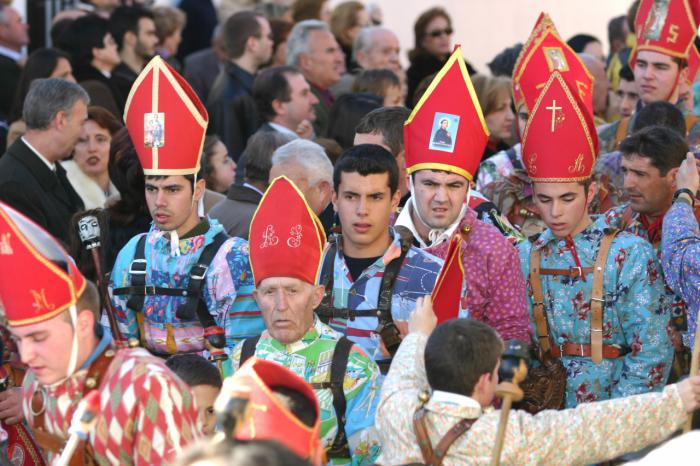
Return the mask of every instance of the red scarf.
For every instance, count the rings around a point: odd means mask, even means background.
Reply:
[[[570,235],[565,238],[565,242],[573,257],[576,265],[581,271],[582,269],[581,263],[576,250],[575,243]],[[581,273],[581,277],[584,282],[586,281],[585,274]]]
[[[652,244],[656,244],[661,241],[662,231],[662,226],[665,213],[657,218],[654,222],[650,222],[646,215],[642,214],[639,215],[639,219],[643,226],[646,230],[648,239]]]

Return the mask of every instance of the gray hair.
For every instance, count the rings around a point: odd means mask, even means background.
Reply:
[[[29,91],[24,101],[22,117],[26,124],[28,130],[40,130],[47,129],[51,122],[59,112],[69,113],[79,99],[89,106],[90,98],[86,91],[80,85],[59,78],[35,79],[30,86]]]
[[[374,46],[373,37],[376,33],[383,32],[388,32],[394,34],[390,29],[380,26],[372,26],[368,27],[362,28],[356,37],[353,44],[352,55],[353,60],[357,62],[357,52],[370,53]]]
[[[330,32],[329,26],[325,22],[318,20],[305,20],[296,24],[291,31],[287,40],[287,65],[299,67],[299,56],[303,53],[309,54],[309,36],[312,31],[326,31]]]
[[[314,186],[322,181],[326,181],[331,184],[333,180],[333,166],[323,147],[316,143],[303,139],[296,139],[276,149],[272,157],[272,165],[294,164],[302,168],[306,175],[309,185]]]

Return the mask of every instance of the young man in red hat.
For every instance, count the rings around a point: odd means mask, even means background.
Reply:
[[[667,380],[673,353],[666,329],[670,317],[668,307],[662,303],[663,281],[658,263],[650,244],[634,235],[609,228],[604,218],[592,219],[587,211],[597,188],[590,178],[597,154],[597,138],[591,114],[559,71],[554,71],[546,83],[531,112],[523,137],[523,159],[532,183],[534,202],[548,228],[538,237],[519,245],[523,276],[529,280],[528,303],[540,352],[561,360],[567,372],[565,407],[573,407],[581,403],[620,397],[661,389]]]
[[[378,399],[380,374],[377,366],[365,351],[321,321],[314,312],[324,296],[324,287],[317,285],[321,259],[326,241],[323,227],[297,187],[285,177],[278,177],[269,186],[252,220],[250,232],[250,260],[256,286],[254,296],[262,312],[266,328],[260,337],[246,340],[235,348],[232,359],[232,369],[238,371],[241,364],[252,357],[277,362],[312,384],[320,404],[320,429],[317,433],[332,465],[371,464],[379,453],[379,445],[374,427],[374,413]]]
[[[198,435],[197,413],[191,393],[184,383],[167,369],[162,361],[142,349],[127,349],[116,351],[112,346],[111,335],[97,323],[101,311],[99,294],[95,286],[84,279],[69,256],[50,235],[28,219],[4,204],[0,204],[0,298],[23,363],[29,367],[23,386],[23,412],[35,437],[51,462],[55,461],[68,439],[74,413],[82,407],[81,401],[88,393],[97,390],[100,401],[94,424],[89,428],[87,440],[78,446],[74,458],[88,458],[99,464],[160,464],[171,459]]]
[[[525,282],[517,272],[520,265],[516,250],[496,228],[478,220],[475,212],[468,206],[470,185],[488,139],[488,131],[464,63],[459,47],[437,76],[406,122],[404,128],[404,141],[411,196],[394,224],[410,231],[416,243],[426,252],[445,259],[451,237],[458,234],[462,239],[462,261],[466,277],[466,287],[462,298],[461,317],[470,316],[491,325],[505,339],[530,340],[530,328],[525,299]],[[449,143],[442,133],[449,130],[450,134]]]

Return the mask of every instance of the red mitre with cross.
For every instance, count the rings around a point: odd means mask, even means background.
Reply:
[[[275,362],[251,357],[231,377],[232,386],[246,391],[249,395],[247,415],[236,435],[236,440],[273,440],[280,443],[302,458],[307,459],[314,465],[321,465],[323,456],[323,448],[320,441],[320,409],[314,390],[307,382],[282,365]],[[309,426],[299,420],[283,403],[273,391],[276,387],[283,387],[299,393],[306,397],[313,406],[316,415],[314,424]]]
[[[519,81],[515,79],[520,74],[519,71],[522,66],[524,59],[529,53],[538,40],[549,28],[556,32],[556,28],[553,22],[547,13],[541,12],[530,35],[524,44],[515,62],[512,74],[513,77],[512,81],[513,97],[516,110],[520,108],[525,102]]]
[[[546,83],[531,111],[524,131],[522,147],[523,160],[528,174],[533,182],[568,182],[588,180],[592,172],[598,152],[598,139],[592,115],[579,99],[577,93],[573,90],[559,72],[555,71]]]
[[[166,62],[156,55],[142,71],[132,86],[124,111],[124,119],[145,175],[179,175],[196,174],[200,167],[200,161],[208,120],[208,115],[205,107],[185,79],[181,76]]]
[[[635,18],[635,25],[636,45],[629,62],[633,68],[639,51],[651,51],[686,60],[698,31],[697,21],[698,9],[697,0],[641,0]]]
[[[0,308],[3,308],[10,326],[18,326],[31,325],[51,319],[68,309],[77,302],[85,287],[85,280],[69,255],[51,235],[31,220],[0,201]]]
[[[489,134],[475,91],[472,84],[459,46],[456,46],[454,51],[421,98],[404,125],[404,139],[407,173],[413,173],[419,170],[430,169],[452,172],[472,180],[482,158]]]
[[[459,317],[460,303],[462,294],[464,279],[464,269],[461,256],[462,237],[458,234],[454,234],[450,241],[444,263],[433,290],[431,294],[434,313],[437,315],[437,324]]]
[[[321,259],[326,241],[325,233],[319,219],[308,205],[303,195],[290,179],[282,176],[273,180],[264,195],[251,221],[249,236],[250,262],[256,287],[264,279],[270,277],[293,277],[311,284],[316,284],[321,264]]]
[[[593,88],[593,78],[579,57],[559,36],[553,26],[545,29],[524,56],[520,67],[514,75],[513,81],[519,88],[523,100],[530,112],[545,83],[553,72],[557,71],[570,83],[570,87],[575,90],[579,98],[593,114],[592,94]]]

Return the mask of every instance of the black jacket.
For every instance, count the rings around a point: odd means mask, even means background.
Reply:
[[[18,138],[8,149],[6,153],[0,160],[0,201],[4,202],[27,216],[65,244],[69,242],[69,225],[72,215],[84,209],[82,200],[72,187],[66,177],[65,169],[57,162],[55,174],[49,168],[24,142],[22,138]]]

